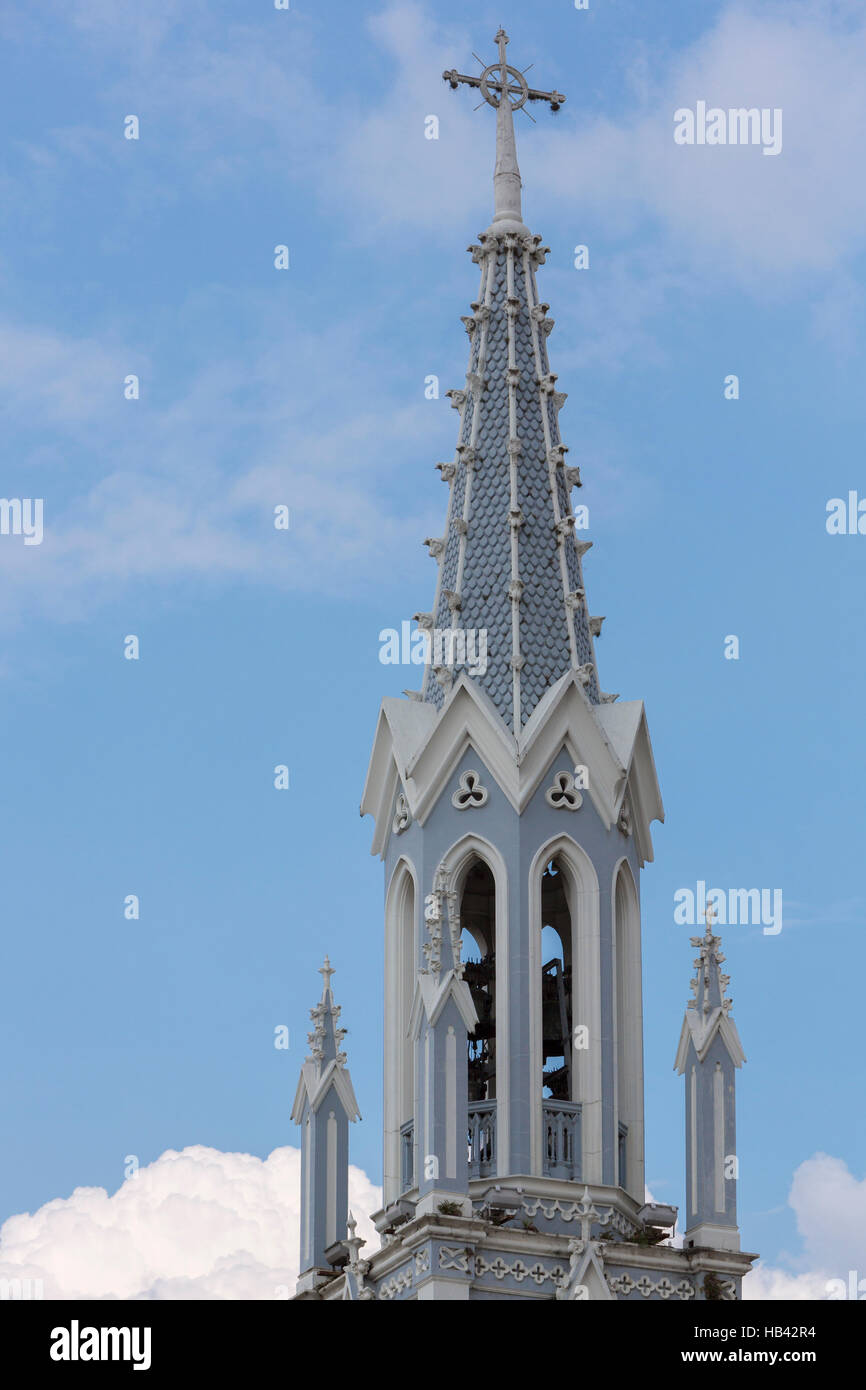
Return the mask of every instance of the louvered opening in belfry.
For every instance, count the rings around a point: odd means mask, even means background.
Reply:
[[[542,1012],[542,1080],[544,1097],[566,1101],[572,1100],[572,1000],[571,917],[565,892],[563,875],[555,859],[548,864],[542,877],[541,990]]]
[[[496,1039],[495,962],[496,940],[495,907],[495,885],[492,873],[486,865],[478,861],[470,868],[465,881],[461,902],[462,956],[465,963],[464,978],[469,987],[478,1018],[477,1026],[468,1039],[468,1099],[470,1103],[496,1099]]]

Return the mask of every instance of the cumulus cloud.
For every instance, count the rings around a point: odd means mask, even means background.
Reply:
[[[866,1177],[860,1181],[852,1174],[843,1160],[819,1152],[801,1164],[795,1171],[788,1200],[796,1215],[797,1227],[803,1241],[803,1250],[797,1255],[785,1258],[779,1266],[767,1266],[759,1263],[744,1282],[743,1291],[746,1299],[786,1299],[805,1300],[826,1299],[833,1292],[840,1297],[842,1286],[848,1289],[850,1272],[854,1271],[856,1281],[866,1278]],[[839,1281],[832,1290],[827,1288],[831,1281]]]
[[[280,1147],[263,1160],[249,1154],[225,1153],[203,1146],[190,1146],[181,1151],[168,1150],[109,1196],[104,1188],[77,1188],[70,1197],[50,1201],[33,1213],[13,1216],[0,1228],[0,1279],[42,1279],[45,1299],[272,1299],[291,1295],[298,1274],[300,1154],[294,1147]],[[848,1289],[851,1272],[866,1280],[866,1178],[858,1181],[842,1160],[819,1152],[794,1172],[789,1196],[804,1249],[773,1266],[759,1264],[743,1283],[746,1300],[824,1300],[831,1279]],[[369,1255],[379,1244],[368,1214],[381,1207],[381,1191],[359,1168],[349,1166],[349,1202]],[[671,1243],[677,1247],[683,1241],[678,1228]]]
[[[864,1281],[858,1297],[866,1296],[866,1178],[858,1182],[842,1159],[819,1153],[801,1164],[794,1173],[788,1201],[795,1213],[798,1230],[803,1240],[803,1250],[795,1255],[781,1257],[781,1264],[773,1265],[758,1262],[743,1282],[743,1299],[755,1301],[794,1300],[811,1301],[850,1297],[852,1282]],[[680,1249],[684,1243],[679,1219],[672,1238],[664,1243]],[[648,1186],[644,1193],[647,1203],[656,1200]]]
[[[104,1188],[77,1188],[70,1197],[52,1200],[33,1213],[11,1216],[0,1229],[0,1279],[42,1279],[45,1299],[191,1299],[262,1300],[291,1296],[297,1276],[299,1255],[300,1151],[288,1146],[276,1149],[264,1160],[248,1154],[222,1152],[203,1146],[190,1146],[181,1151],[169,1150],[127,1180],[111,1197]],[[367,1214],[381,1207],[381,1192],[358,1167],[349,1166],[349,1204],[358,1222],[358,1234],[368,1242],[365,1254],[378,1247],[378,1238]]]

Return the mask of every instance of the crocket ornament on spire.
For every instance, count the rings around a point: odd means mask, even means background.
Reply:
[[[497,143],[494,185],[495,204],[492,226],[499,230],[527,234],[528,230],[522,222],[521,181],[517,160],[513,118],[513,111],[525,108],[527,101],[547,101],[555,113],[567,99],[562,93],[529,88],[523,71],[507,65],[506,48],[510,38],[501,27],[495,37],[499,52],[499,61],[485,66],[477,54],[473,54],[483,69],[479,76],[459,74],[455,68],[442,74],[455,91],[461,83],[481,90],[483,100],[497,110]],[[535,119],[526,111],[530,119]]]

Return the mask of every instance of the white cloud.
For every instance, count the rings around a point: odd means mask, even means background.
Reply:
[[[29,465],[56,465],[57,489],[46,487],[46,539],[41,547],[2,546],[0,617],[21,622],[34,610],[74,618],[126,582],[244,576],[270,585],[341,595],[361,571],[371,588],[408,570],[424,536],[441,527],[441,501],[427,486],[406,502],[406,448],[423,448],[428,462],[439,452],[430,406],[409,403],[384,351],[373,361],[374,343],[410,330],[367,309],[366,320],[278,324],[263,295],[256,305],[256,342],[235,359],[205,364],[166,401],[171,385],[154,379],[161,344],[124,345],[119,329],[81,340],[26,325],[0,325],[0,354],[7,365],[3,424],[24,431]],[[636,69],[631,110],[588,121],[578,93],[557,119],[525,132],[533,204],[562,211],[578,227],[584,210],[615,233],[641,231],[640,248],[611,246],[604,274],[582,281],[578,349],[555,360],[563,377],[588,363],[615,368],[625,360],[659,361],[654,328],[671,300],[736,276],[763,292],[791,273],[809,273],[818,336],[837,347],[863,309],[847,264],[862,245],[866,218],[866,184],[857,177],[861,132],[866,126],[866,90],[858,78],[866,56],[866,22],[855,6],[799,3],[729,8],[689,49]],[[293,70],[311,57],[311,35],[303,25],[293,41],[290,72],[271,50],[269,25],[213,34],[203,7],[195,7],[189,31],[172,27],[184,7],[162,0],[147,23],[147,42],[134,49],[152,120],[182,110],[173,146],[209,179],[243,151],[251,129],[300,101],[316,116],[304,121],[304,177],[326,202],[338,188],[353,210],[352,237],[384,222],[452,242],[460,219],[483,225],[491,209],[492,131],[441,79],[442,68],[468,63],[473,37],[459,28],[446,32],[433,11],[415,3],[388,4],[367,24],[392,67],[374,105],[359,108],[356,93],[316,90]],[[673,109],[701,98],[721,104],[781,105],[785,114],[784,152],[773,160],[750,148],[682,148],[672,143]],[[78,0],[67,16],[93,44],[120,42],[125,24],[106,0]],[[620,499],[619,463],[604,457],[609,432],[588,411],[582,428],[597,483]],[[568,316],[572,289],[554,262],[544,292]],[[268,515],[282,501],[292,509],[292,531],[276,546]],[[277,121],[265,149],[284,161],[292,122]],[[201,331],[197,303],[177,306],[177,335]],[[122,402],[119,386],[128,371],[142,373],[141,405]],[[77,133],[59,131],[52,159],[75,174],[76,164],[56,152]],[[5,491],[30,495],[16,460]],[[440,140],[423,139],[424,116],[440,114]],[[105,159],[122,160],[130,153],[118,135]],[[457,421],[446,410],[444,424],[449,452]],[[335,392],[334,363],[352,362]],[[235,309],[230,292],[213,290],[229,313]],[[631,479],[632,506],[642,501]]]
[[[92,425],[112,401],[119,399],[121,385],[130,364],[119,347],[112,348],[91,339],[71,340],[50,330],[6,323],[0,325],[0,359],[3,363],[3,381],[0,393],[0,420],[7,426],[24,410],[43,423],[55,421],[72,430]],[[137,353],[136,369],[142,371],[141,357]]]
[[[42,1279],[46,1299],[272,1299],[293,1288],[298,1271],[300,1153],[296,1148],[280,1147],[263,1160],[247,1154],[223,1153],[201,1145],[179,1151],[169,1150],[110,1195],[102,1188],[77,1188],[69,1198],[51,1200],[34,1213],[11,1216],[0,1229],[0,1279]],[[829,1280],[866,1279],[866,1178],[858,1181],[842,1160],[819,1153],[797,1167],[789,1196],[803,1241],[803,1252],[777,1266],[758,1265],[743,1283],[743,1296],[749,1300],[826,1300]],[[381,1192],[358,1167],[349,1166],[349,1201],[369,1255],[379,1244],[368,1215],[381,1206]],[[682,1243],[678,1230],[672,1244]]]
[[[822,1301],[827,1299],[826,1287],[828,1276],[818,1273],[793,1274],[780,1269],[763,1265],[759,1263],[743,1282],[743,1300],[748,1301],[774,1301],[783,1300],[806,1301]]]
[[[795,1213],[799,1232],[803,1239],[803,1249],[797,1256],[783,1256],[781,1265],[768,1265],[759,1261],[744,1280],[742,1287],[744,1300],[757,1301],[795,1300],[800,1301],[828,1300],[830,1280],[838,1281],[833,1291],[838,1298],[842,1284],[849,1290],[851,1270],[855,1272],[855,1281],[864,1280],[861,1297],[866,1296],[866,1178],[859,1182],[841,1159],[818,1153],[798,1166],[794,1174],[788,1200]],[[678,1219],[672,1239],[666,1243],[679,1248],[684,1242]],[[647,1186],[645,1198],[647,1202],[656,1200]]]
[[[300,1151],[291,1147],[277,1148],[264,1161],[248,1154],[224,1153],[202,1146],[190,1146],[179,1152],[170,1149],[127,1181],[110,1197],[104,1188],[77,1188],[69,1198],[50,1201],[33,1213],[13,1216],[0,1228],[0,1279],[42,1279],[45,1299],[272,1299],[293,1292],[298,1272]],[[366,1255],[379,1245],[368,1214],[381,1206],[381,1193],[357,1167],[349,1166],[349,1204],[358,1222],[358,1234],[367,1241]]]
[[[645,54],[637,54],[631,108],[592,119],[577,92],[557,119],[518,133],[529,197],[535,207],[555,204],[579,225],[587,213],[599,218],[614,235],[646,228],[646,219],[661,228],[668,252],[675,250],[679,266],[711,273],[721,285],[732,276],[763,292],[777,277],[841,269],[862,249],[866,235],[866,184],[859,176],[866,115],[866,88],[860,79],[866,59],[866,17],[855,7],[817,0],[731,6],[688,48],[655,54],[650,76]],[[484,219],[491,202],[492,134],[483,135],[469,105],[441,83],[441,70],[467,60],[472,40],[461,32],[446,33],[432,12],[416,4],[396,3],[369,21],[371,34],[395,64],[393,79],[376,109],[348,126],[341,159],[366,222],[423,227],[429,236],[450,235],[461,209]],[[776,157],[764,157],[758,147],[684,147],[673,144],[674,110],[702,101],[725,108],[751,106],[783,109],[783,151]],[[427,110],[441,115],[440,141],[424,141],[422,122]]]
[[[866,18],[809,0],[784,6],[732,4],[698,41],[669,60],[632,114],[595,121],[582,132],[560,128],[539,155],[545,182],[566,203],[593,209],[606,218],[649,215],[660,222],[686,263],[712,269],[721,282],[733,273],[757,288],[774,276],[827,271],[843,265],[862,248],[866,231],[866,186],[857,173],[862,164],[862,134],[866,121],[866,90],[860,78],[866,57]],[[719,107],[782,108],[783,150],[777,157],[765,157],[758,147],[678,147],[673,140],[673,112],[682,106],[694,109],[698,99]]]
[[[11,367],[0,396],[0,416],[9,434],[18,426],[33,443],[27,454],[8,463],[4,496],[32,496],[31,468],[39,463],[39,494],[45,501],[45,539],[37,548],[9,537],[0,550],[0,617],[18,622],[34,610],[72,619],[128,582],[245,577],[269,585],[338,596],[362,582],[372,589],[421,555],[421,541],[441,524],[441,501],[430,480],[423,497],[407,485],[406,457],[427,437],[432,461],[437,420],[452,436],[457,423],[446,403],[430,406],[418,385],[415,403],[386,398],[378,379],[375,356],[362,345],[361,326],[348,320],[311,331],[293,322],[276,329],[265,314],[260,338],[241,359],[205,365],[168,400],[153,401],[161,383],[152,379],[145,358],[111,345],[18,325],[0,325],[0,351]],[[328,368],[339,347],[356,362],[351,378],[335,403]],[[131,360],[141,376],[141,401],[123,400],[123,381]],[[272,518],[279,503],[290,508],[291,529],[276,534]]]
[[[782,1265],[775,1267],[758,1264],[743,1284],[744,1299],[827,1299],[829,1281],[838,1280],[848,1287],[850,1271],[854,1271],[856,1280],[866,1279],[866,1178],[859,1180],[852,1174],[843,1160],[819,1152],[798,1166],[794,1174],[788,1200],[796,1215],[798,1230],[803,1240],[802,1253],[784,1260]]]
[[[481,128],[464,91],[456,94],[443,80],[442,73],[458,65],[461,71],[481,71],[470,55],[473,40],[469,30],[443,26],[433,12],[416,3],[393,3],[368,20],[368,31],[393,64],[392,79],[376,105],[342,123],[344,136],[335,153],[336,172],[332,164],[327,175],[335,190],[347,191],[367,234],[382,227],[422,229],[426,240],[451,242],[474,210],[482,229],[492,217],[494,146],[491,121]],[[425,139],[425,117],[435,114],[439,121],[439,139]]]

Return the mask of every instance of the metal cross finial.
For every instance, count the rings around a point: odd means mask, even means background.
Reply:
[[[529,88],[523,72],[508,65],[506,59],[507,34],[501,27],[495,37],[499,52],[499,61],[485,67],[478,55],[474,55],[483,69],[478,76],[459,74],[455,68],[442,74],[455,91],[461,83],[481,90],[482,98],[497,111],[497,151],[494,178],[495,208],[492,226],[499,231],[529,234],[522,221],[521,200],[521,183],[517,160],[513,124],[513,111],[525,108],[527,101],[547,101],[555,112],[567,100],[562,93]]]
[[[443,73],[443,77],[455,91],[460,83],[480,89],[484,100],[495,108],[499,106],[502,92],[506,93],[512,110],[524,108],[526,101],[549,101],[552,111],[558,111],[567,98],[555,90],[550,92],[529,88],[523,72],[506,65],[506,46],[510,40],[504,29],[500,28],[495,37],[499,52],[499,61],[485,67],[479,76],[462,75],[454,69]]]

